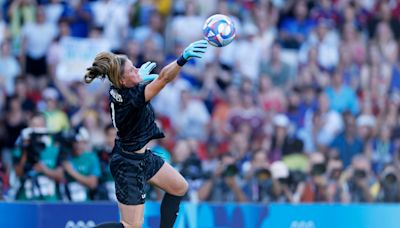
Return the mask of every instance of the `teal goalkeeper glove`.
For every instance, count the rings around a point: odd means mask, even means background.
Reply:
[[[158,74],[150,74],[151,71],[156,67],[156,63],[148,61],[139,68],[138,73],[141,78],[146,81],[147,80],[153,80],[158,77]]]
[[[190,44],[189,46],[185,48],[181,56],[177,61],[178,65],[183,66],[190,58],[194,57],[198,58],[202,58],[207,48],[207,46],[208,42],[205,40],[200,40]]]

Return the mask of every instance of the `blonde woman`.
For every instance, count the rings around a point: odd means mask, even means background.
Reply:
[[[98,53],[91,67],[88,68],[85,77],[86,84],[97,78],[106,78],[111,82],[110,93],[110,106],[112,123],[117,130],[117,135],[110,164],[110,169],[115,181],[116,192],[120,213],[121,223],[111,223],[100,225],[99,227],[107,228],[119,227],[132,228],[141,227],[144,219],[145,185],[149,183],[162,189],[166,192],[161,204],[161,216],[160,227],[172,227],[176,219],[181,199],[188,189],[188,183],[176,170],[146,147],[150,140],[164,137],[163,133],[157,126],[155,122],[155,115],[150,102],[168,83],[175,79],[183,65],[191,58],[201,58],[207,47],[207,43],[204,39],[189,45],[178,59],[163,68],[158,76],[150,74],[156,64],[149,62],[145,64],[138,70],[126,56],[106,52]],[[155,76],[153,80],[146,80],[142,79]]]

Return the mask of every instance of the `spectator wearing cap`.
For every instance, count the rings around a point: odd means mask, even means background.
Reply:
[[[272,201],[275,202],[294,202],[293,193],[290,188],[290,171],[287,165],[282,161],[276,161],[271,164],[270,169],[273,181],[273,194]]]
[[[68,130],[69,128],[69,120],[67,116],[62,110],[58,108],[58,104],[59,94],[57,90],[51,87],[47,87],[43,92],[42,95],[43,99],[45,102],[44,115],[45,115],[48,128],[51,132],[59,132],[63,130]]]
[[[90,138],[88,131],[84,128],[80,128],[76,134],[74,139],[72,151],[70,151],[70,157],[63,161],[62,166],[64,170],[66,182],[66,193],[69,200],[75,202],[90,201],[90,191],[95,189],[98,184],[98,179],[101,174],[101,169],[99,160],[96,154],[88,150],[88,142]]]
[[[364,146],[364,150],[363,151],[365,154],[370,156],[372,152],[373,143],[376,133],[376,120],[374,116],[367,114],[363,114],[359,116],[358,116],[356,120],[357,133],[358,137],[362,140]]]

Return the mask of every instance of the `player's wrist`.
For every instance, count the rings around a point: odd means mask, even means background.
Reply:
[[[177,59],[177,64],[182,67],[182,66],[186,64],[188,60],[182,55]]]

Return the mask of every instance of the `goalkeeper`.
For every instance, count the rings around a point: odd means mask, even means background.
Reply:
[[[183,65],[191,58],[201,58],[207,47],[207,41],[201,40],[189,45],[178,59],[163,68],[158,75],[150,73],[157,64],[148,62],[137,69],[125,55],[117,55],[107,52],[101,52],[96,56],[92,66],[88,68],[84,78],[86,83],[90,83],[97,78],[107,78],[112,84],[109,91],[111,119],[114,126],[117,130],[117,135],[110,164],[110,169],[115,181],[116,195],[120,212],[121,223],[108,223],[97,227],[110,228],[119,227],[132,228],[141,227],[144,219],[145,185],[149,183],[162,189],[166,192],[161,203],[161,214],[160,227],[172,227],[176,219],[181,199],[188,189],[188,183],[176,170],[145,146],[150,140],[164,137],[163,133],[157,126],[155,122],[155,115],[150,102],[168,83],[175,79]]]

